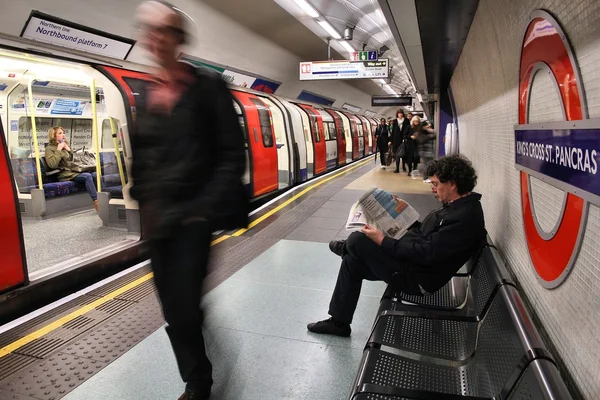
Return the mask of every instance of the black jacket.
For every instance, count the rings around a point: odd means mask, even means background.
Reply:
[[[394,154],[397,152],[401,144],[404,140],[406,136],[410,131],[410,123],[406,117],[403,120],[402,126],[399,126],[397,118],[393,120],[391,138],[392,146],[392,150]]]
[[[381,245],[387,254],[400,262],[402,268],[415,276],[419,284],[427,291],[432,293],[443,287],[462,266],[486,243],[487,237],[483,212],[480,201],[481,195],[477,193],[472,193],[440,208],[432,212],[420,223],[415,224],[401,239],[395,240],[386,236]]]
[[[421,130],[421,127],[414,128],[411,123],[406,131],[404,136],[405,154],[403,158],[406,163],[412,163],[418,155],[418,150],[417,141],[411,138],[412,134],[413,135],[417,136]]]
[[[195,82],[184,92],[169,115],[160,114],[147,110],[148,83],[139,81],[133,91],[139,93],[136,97],[137,115],[135,132],[132,137],[133,164],[132,168],[133,184],[130,195],[141,203],[142,216],[151,227],[149,234],[153,236],[165,235],[185,220],[192,219],[208,220],[212,230],[242,228],[248,225],[249,200],[242,183],[246,162],[244,136],[234,109],[232,96],[225,83],[219,76],[208,71],[197,69]]]
[[[376,133],[377,140],[376,141],[378,149],[384,152],[388,150],[389,137],[388,126],[386,125],[381,125],[377,128]]]

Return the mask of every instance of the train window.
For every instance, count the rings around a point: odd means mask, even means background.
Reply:
[[[255,105],[257,109],[259,116],[259,121],[261,129],[263,144],[265,148],[274,147],[271,118],[268,110],[266,106],[260,100],[251,98],[251,100]]]
[[[337,135],[335,123],[331,122],[330,122],[326,124],[330,125],[329,126],[330,139],[334,140],[337,139]]]
[[[106,149],[113,149],[115,148],[114,144],[114,140],[112,136],[113,132],[113,127],[111,126],[110,119],[104,119],[102,123],[101,134],[102,139],[101,144],[101,148]],[[114,127],[117,131],[117,135],[118,145],[119,148],[122,152],[122,144],[120,132],[120,124],[119,120],[115,119],[114,122]]]
[[[321,132],[320,132],[316,117],[312,116],[311,115],[311,120],[315,134],[315,140],[317,143],[321,141]]]
[[[246,129],[246,126],[243,113],[242,110],[238,104],[234,99],[233,101],[233,105],[235,110],[238,117],[238,122],[243,131],[245,143],[245,147],[248,147],[248,133]]]
[[[323,127],[324,125],[324,132],[325,140],[327,141],[331,140],[330,137],[330,132],[328,124],[324,122]]]

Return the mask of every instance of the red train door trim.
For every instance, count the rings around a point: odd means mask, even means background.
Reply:
[[[0,240],[0,253],[2,256],[2,268],[0,268],[0,293],[28,283],[28,279],[24,241],[22,229],[20,210],[17,191],[10,161],[6,139],[1,121],[0,122],[0,143],[2,150],[0,153],[0,229],[2,232],[2,240]]]
[[[270,132],[263,132],[260,121],[259,107],[262,106],[268,113],[271,120],[269,107],[256,96],[252,94],[233,90],[232,93],[240,105],[244,116],[250,152],[250,158],[252,166],[250,178],[252,187],[252,196],[256,197],[277,190],[279,186],[278,179],[278,167],[277,150],[274,131],[272,122],[270,125]],[[264,142],[267,137],[271,137],[270,141]]]

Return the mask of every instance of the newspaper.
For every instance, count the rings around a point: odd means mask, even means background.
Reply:
[[[351,208],[346,226],[346,230],[352,230],[361,229],[366,225],[374,226],[386,235],[395,239],[401,238],[407,231],[420,217],[419,213],[405,201],[390,193],[378,188],[374,188],[365,193]]]

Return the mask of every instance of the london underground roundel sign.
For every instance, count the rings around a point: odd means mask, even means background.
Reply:
[[[562,104],[565,120],[582,122],[588,118],[585,97],[581,83],[580,73],[570,45],[557,21],[545,11],[534,11],[524,36],[521,54],[519,80],[519,108],[518,113],[519,129],[528,129],[528,114],[532,83],[536,73],[547,72],[552,76]],[[563,189],[567,192],[558,221],[552,232],[544,232],[537,221],[533,204],[530,179],[532,174],[521,169],[520,176],[521,198],[524,228],[530,257],[541,284],[548,288],[557,287],[566,279],[576,260],[584,234],[589,202],[575,193],[579,192],[566,184]],[[548,126],[574,124],[570,122],[542,124]],[[546,145],[551,160],[553,146]],[[542,160],[545,149],[542,144],[541,148]]]

